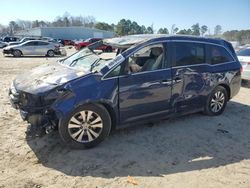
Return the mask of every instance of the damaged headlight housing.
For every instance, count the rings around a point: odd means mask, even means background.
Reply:
[[[71,92],[69,85],[64,85],[66,86],[61,86],[52,90],[44,97],[44,101],[46,105],[52,104],[54,102],[59,99],[61,99],[69,95]]]

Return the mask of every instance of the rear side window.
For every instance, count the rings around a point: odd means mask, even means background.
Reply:
[[[176,66],[179,66],[192,65],[205,63],[205,45],[203,44],[198,43],[180,42],[176,42],[174,46],[175,46],[175,58]]]
[[[244,49],[240,50],[237,54],[239,56],[250,56],[250,48],[248,49]]]
[[[29,42],[24,45],[26,46],[33,46],[37,45],[37,42]]]
[[[37,45],[40,45],[38,46],[43,45],[48,45],[50,43],[42,42],[37,42]]]
[[[234,61],[234,60],[227,50],[225,48],[218,46],[210,45],[210,50],[211,64],[218,64]]]

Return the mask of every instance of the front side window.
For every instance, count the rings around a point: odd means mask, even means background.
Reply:
[[[141,49],[130,56],[127,61],[127,72],[135,73],[140,72],[151,71],[159,69],[162,69],[164,65],[164,48],[162,44],[157,44],[153,45],[150,45]]]
[[[105,78],[111,78],[116,77],[122,74],[121,73],[122,68],[121,70],[122,64],[118,66],[109,73]]]
[[[234,60],[227,50],[224,48],[219,46],[211,45],[210,46],[210,50],[209,50],[211,54],[210,53],[211,60],[211,64],[219,64],[233,61]]]
[[[200,64],[205,63],[205,49],[204,44],[197,43],[181,42],[176,42],[174,46],[175,46],[175,65],[178,66],[182,66]]]

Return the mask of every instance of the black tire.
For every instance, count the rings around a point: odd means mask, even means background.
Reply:
[[[69,147],[75,149],[82,149],[94,147],[104,140],[109,134],[111,130],[111,119],[109,114],[105,107],[101,105],[97,104],[89,104],[78,107],[70,113],[70,114],[59,121],[59,128],[58,126],[60,136],[64,143]],[[99,133],[98,137],[96,137],[91,141],[87,141],[86,143],[83,139],[84,137],[88,139],[89,139],[89,133],[87,130],[83,130],[83,136],[81,136],[81,142],[77,141],[76,138],[78,136],[77,140],[80,137],[81,133],[77,134],[79,135],[74,138],[72,136],[81,129],[77,128],[75,128],[75,132],[71,133],[72,128],[73,127],[69,128],[70,121],[72,126],[72,117],[76,117],[77,114],[84,111],[84,112],[86,116],[86,111],[89,111],[94,112],[94,115],[98,115],[101,118],[102,128],[93,128],[96,129],[101,129],[100,133]],[[92,135],[91,138],[94,134],[90,134]],[[80,118],[80,113],[79,116]]]
[[[217,86],[212,92],[209,96],[206,102],[204,113],[211,116],[216,116],[222,114],[224,111],[228,101],[228,95],[227,91],[224,87],[220,86]],[[221,97],[216,97],[219,96]]]
[[[53,50],[49,50],[46,55],[49,57],[54,57],[55,56],[55,52]]]
[[[19,50],[14,50],[13,52],[13,56],[16,57],[20,57],[22,54],[23,53]]]

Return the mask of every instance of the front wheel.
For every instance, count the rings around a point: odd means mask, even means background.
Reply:
[[[111,119],[109,114],[107,110],[103,106],[96,104],[90,104],[82,106],[77,108],[72,112],[65,118],[59,122],[59,133],[61,137],[65,144],[71,148],[80,149],[88,148],[93,147],[97,145],[102,141],[109,135],[111,128]]]
[[[228,95],[227,91],[224,87],[220,86],[217,86],[209,96],[207,102],[206,101],[205,112],[208,116],[209,115],[213,116],[222,114],[225,109],[228,99]]]
[[[49,50],[47,53],[47,56],[50,57],[54,57],[55,53],[53,50]]]
[[[22,54],[23,53],[19,50],[14,50],[13,52],[13,56],[16,57],[20,57]]]

